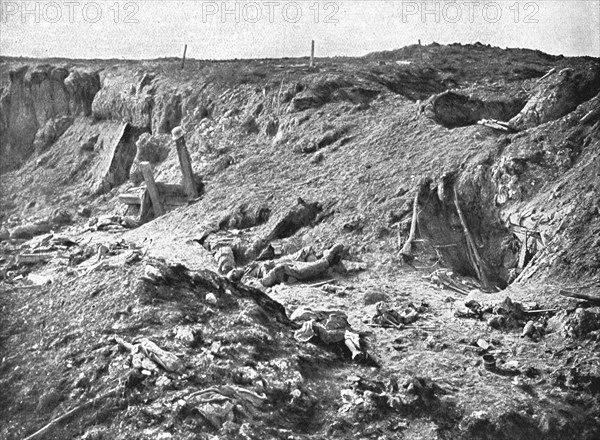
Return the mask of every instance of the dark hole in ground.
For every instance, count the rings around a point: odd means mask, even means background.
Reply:
[[[449,91],[433,96],[425,103],[423,110],[426,116],[443,126],[447,128],[453,128],[467,126],[476,124],[480,119],[493,119],[503,121],[508,121],[519,113],[526,104],[525,100],[517,98],[502,100],[492,100],[486,101]]]
[[[484,287],[491,290],[504,289],[517,277],[517,266],[524,268],[531,262],[537,251],[534,239],[521,241],[509,231],[493,223],[485,208],[486,204],[484,200],[478,198],[476,205],[472,202],[467,204],[459,197],[459,205],[463,215],[464,225],[457,210],[454,195],[454,179],[451,174],[443,177],[439,184],[433,185],[430,179],[422,182],[419,197],[418,233],[425,246],[437,255],[441,263],[459,275],[478,279]],[[473,248],[468,244],[471,239],[479,257],[475,258]],[[465,231],[466,225],[470,238]]]

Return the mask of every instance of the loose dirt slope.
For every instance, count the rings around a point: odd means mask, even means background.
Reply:
[[[589,58],[563,58],[525,50],[505,50],[484,46],[413,46],[355,59],[322,59],[310,70],[306,60],[190,61],[182,72],[176,59],[143,62],[3,60],[0,108],[2,257],[1,268],[0,438],[22,439],[72,409],[93,402],[44,432],[45,438],[485,438],[595,438],[599,437],[600,225],[600,60]],[[200,243],[208,232],[220,239],[244,243],[248,248],[271,241],[275,253],[291,254],[310,245],[318,256],[336,244],[343,244],[341,259],[319,278],[302,283],[293,279],[266,289],[250,269],[239,283],[217,275],[217,261]],[[195,173],[203,183],[202,198],[132,230],[119,196],[139,184],[138,158],[152,161],[157,182],[180,183],[179,163],[169,132],[176,126],[183,126]],[[345,344],[299,343],[293,337],[300,324],[288,319],[299,307],[344,311],[353,330],[360,332],[369,355],[364,362],[355,362]],[[183,367],[172,372],[123,346],[145,337],[178,357]],[[395,328],[375,325],[379,301],[396,310],[419,310],[417,321]],[[309,222],[292,222],[287,214],[298,210],[298,199],[319,204]],[[418,221],[412,255],[399,254],[409,234],[416,193]],[[236,251],[236,264],[252,269],[254,256]],[[505,122],[508,131],[476,124],[483,119]],[[484,369],[484,354],[495,358],[496,368]]]

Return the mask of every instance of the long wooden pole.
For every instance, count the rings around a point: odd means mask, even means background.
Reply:
[[[311,45],[311,51],[310,66],[311,68],[314,67],[314,63],[315,47],[315,42],[316,41],[312,40]]]
[[[164,215],[165,211],[163,207],[160,199],[160,195],[153,175],[151,166],[149,162],[141,162],[140,165],[152,203],[154,211],[156,217]]]
[[[176,140],[176,146],[179,160],[183,176],[183,184],[185,192],[189,200],[195,200],[198,196],[193,174],[190,155],[186,146],[184,136]]]
[[[419,188],[417,188],[413,203],[413,211],[412,215],[411,226],[409,236],[402,249],[400,253],[403,256],[408,259],[412,259],[412,244],[416,237],[416,229],[418,221],[418,214],[419,192]]]
[[[482,258],[480,256],[473,237],[468,228],[467,222],[462,210],[460,207],[456,190],[454,192],[454,203],[466,238],[468,255],[472,265],[476,272],[478,278],[483,284],[487,288],[489,284],[485,271]]]
[[[79,412],[96,405],[99,402],[105,399],[117,396],[122,390],[121,386],[107,391],[107,392],[76,407],[55,419],[39,430],[24,439],[25,440],[36,440],[44,436],[58,425],[65,422]]]
[[[182,64],[181,69],[183,70],[185,68],[185,64],[187,49],[188,45],[186,44],[185,43],[184,49],[182,61]]]

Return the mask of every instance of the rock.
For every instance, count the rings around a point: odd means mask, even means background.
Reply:
[[[143,133],[138,139],[136,143],[137,152],[130,173],[130,179],[135,185],[144,182],[143,175],[139,167],[139,163],[146,161],[151,163],[153,165],[159,164],[168,158],[169,154],[171,139],[169,135],[165,134],[160,134],[152,135],[148,133]]]
[[[214,293],[210,292],[208,293],[207,293],[205,298],[206,302],[207,302],[212,305],[217,305],[218,303],[218,301]]]
[[[195,345],[201,338],[200,331],[196,329],[194,329],[189,326],[182,326],[177,328],[177,332],[176,333],[175,338],[180,341],[185,345],[191,347]]]
[[[156,381],[156,386],[161,389],[164,389],[169,387],[173,382],[173,381],[166,376],[162,375],[164,376],[160,376]]]
[[[3,241],[7,241],[10,237],[10,233],[7,229],[3,228],[1,229],[0,230],[0,242]]]
[[[532,336],[535,330],[534,323],[534,322],[530,320],[530,321],[527,322],[523,329],[521,336],[523,339],[523,337]]]
[[[110,438],[109,433],[107,428],[102,426],[96,426],[98,427],[93,427],[87,430],[83,435],[80,440],[104,440]]]
[[[600,307],[587,308],[589,309],[578,308],[571,315],[566,311],[560,312],[548,320],[547,332],[558,332],[563,336],[576,338],[583,337],[589,333],[600,329]]]
[[[144,269],[144,277],[147,279],[151,281],[155,281],[161,277],[161,273],[159,269],[151,265],[146,265]]]

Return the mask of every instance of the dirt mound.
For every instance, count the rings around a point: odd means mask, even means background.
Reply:
[[[3,116],[0,122],[0,153],[4,170],[20,165],[28,158],[34,149],[42,150],[61,136],[67,126],[63,117],[90,116],[92,102],[100,87],[100,82],[97,73],[76,68],[69,68],[47,65],[40,65],[33,67],[25,65],[11,70],[8,74],[9,80],[0,91],[0,112]],[[38,146],[34,145],[37,136]],[[58,131],[54,125],[58,123]]]
[[[600,89],[600,65],[592,65],[588,69],[580,71],[567,68],[557,71],[555,67],[540,83],[533,92],[533,96],[518,115],[511,119],[510,125],[518,129],[531,128],[543,123],[557,119],[571,112],[580,104],[592,98]]]

